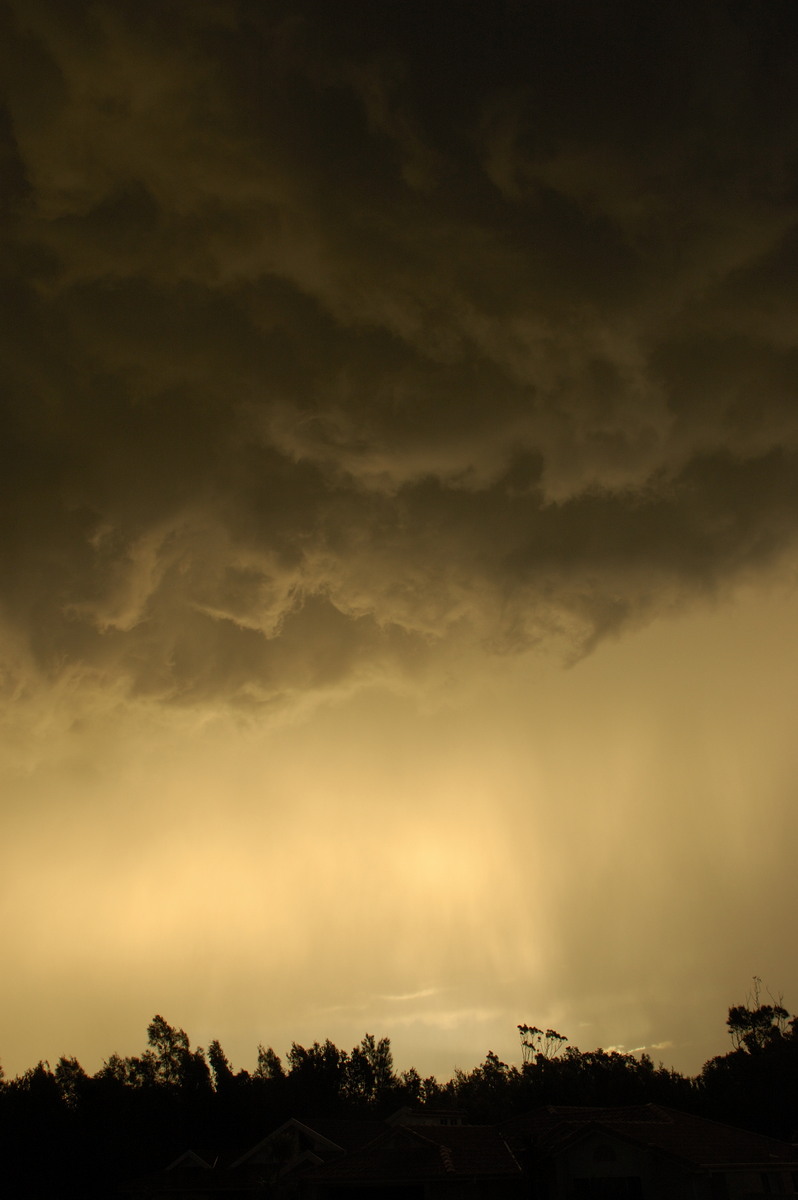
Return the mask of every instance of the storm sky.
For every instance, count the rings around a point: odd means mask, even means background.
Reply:
[[[390,1036],[398,1064],[447,1077],[495,1052],[517,1062],[517,1024],[555,1025],[576,1045],[641,1049],[690,1073],[725,1047],[724,1018],[758,975],[795,1012],[798,974],[789,934],[796,905],[798,430],[798,11],[791,0],[695,0],[679,3],[477,0],[6,0],[0,6],[3,349],[0,358],[0,797],[2,808],[0,1059],[8,1075],[67,1053],[95,1070],[110,1053],[137,1051],[156,1011],[203,1044],[218,1036],[236,1066],[253,1066],[257,1045]]]

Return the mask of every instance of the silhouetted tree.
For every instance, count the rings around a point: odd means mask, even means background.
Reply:
[[[521,1086],[521,1075],[517,1068],[502,1062],[493,1051],[489,1051],[483,1063],[468,1073],[456,1069],[449,1087],[451,1100],[457,1106],[467,1111],[470,1119],[482,1123],[498,1122],[518,1111]]]
[[[294,1042],[287,1054],[289,1066],[289,1094],[292,1099],[302,1098],[308,1112],[315,1114],[329,1114],[340,1110],[342,1099],[345,1095],[345,1072],[348,1056],[328,1039],[323,1043],[314,1042],[308,1049]]]
[[[281,1059],[271,1047],[265,1048],[260,1043],[258,1047],[257,1064],[255,1075],[259,1079],[277,1080],[285,1077]]]
[[[704,1112],[725,1121],[784,1138],[791,1138],[798,1128],[798,1018],[789,1016],[780,999],[768,1005],[761,1002],[761,981],[755,976],[753,990],[744,1005],[732,1006],[728,1011],[727,1026],[735,1048],[726,1055],[719,1055],[705,1063],[697,1082]]]
[[[61,1057],[56,1066],[55,1073],[55,1079],[64,1103],[70,1108],[74,1109],[78,1108],[90,1085],[90,1078],[75,1057]]]
[[[535,1026],[524,1025],[518,1025],[522,1048],[522,1059],[524,1063],[533,1061],[540,1056],[546,1059],[552,1059],[558,1056],[567,1041],[567,1037],[550,1028],[544,1031]]]
[[[189,1091],[209,1090],[211,1081],[208,1066],[202,1048],[191,1051],[188,1035],[182,1030],[172,1027],[161,1016],[156,1015],[148,1027],[148,1041],[152,1050],[146,1052],[142,1059],[152,1064],[153,1072],[152,1078],[157,1085]]]
[[[393,1071],[393,1061],[389,1038],[383,1038],[377,1041],[372,1034],[366,1034],[359,1045],[353,1048],[345,1062],[344,1092],[347,1099],[356,1106],[375,1106],[395,1088],[397,1081]]]
[[[756,1053],[771,1047],[783,1038],[789,1018],[789,1012],[781,1005],[781,998],[771,1004],[761,1004],[761,979],[754,976],[754,988],[746,1005],[731,1006],[728,1013],[727,1024],[735,1049],[745,1049],[748,1053]]]
[[[235,1076],[219,1041],[215,1039],[210,1044],[208,1050],[208,1060],[213,1077],[214,1087],[217,1093],[227,1094],[235,1085]]]

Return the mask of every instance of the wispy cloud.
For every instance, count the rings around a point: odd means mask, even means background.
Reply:
[[[426,988],[426,989],[404,994],[388,994],[377,997],[378,999],[386,1001],[405,1003],[427,998],[439,994],[440,989],[436,988]]]

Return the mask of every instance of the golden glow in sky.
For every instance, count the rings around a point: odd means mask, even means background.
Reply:
[[[530,654],[518,660],[475,660],[468,698],[441,688],[433,703],[376,689],[342,698],[288,723],[234,722],[223,716],[193,724],[177,713],[155,733],[148,710],[133,707],[49,738],[36,764],[3,774],[14,863],[4,883],[5,1011],[15,1050],[4,1057],[8,1070],[23,1069],[36,1056],[76,1052],[89,1068],[114,1050],[133,1051],[150,1009],[165,1008],[203,1044],[218,1035],[236,1062],[250,1066],[259,1040],[286,1046],[328,1035],[345,1046],[372,1025],[390,1036],[400,1057],[441,1078],[494,1050],[515,1061],[515,1026],[532,1013],[582,1045],[645,1046],[688,1071],[723,1044],[723,1006],[749,962],[792,986],[774,913],[792,903],[788,862],[796,828],[788,793],[795,758],[790,725],[798,677],[789,639],[797,608],[783,588],[778,596],[743,596],[720,611],[681,618],[603,648],[569,670]]]

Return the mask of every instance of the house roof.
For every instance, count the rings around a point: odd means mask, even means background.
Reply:
[[[332,1119],[322,1118],[305,1122],[306,1126],[317,1132],[330,1142],[347,1151],[358,1150],[385,1132],[386,1126],[384,1122],[376,1120]]]
[[[191,1149],[187,1149],[166,1166],[165,1170],[169,1171],[174,1170],[187,1169],[212,1170],[212,1164],[204,1158]]]
[[[326,1164],[307,1173],[313,1179],[329,1181],[410,1182],[443,1178],[503,1178],[520,1176],[520,1167],[502,1135],[492,1127],[439,1126],[419,1127],[398,1126],[388,1131],[365,1147],[335,1162]]]
[[[798,1165],[798,1148],[775,1139],[655,1104],[611,1108],[547,1106],[506,1122],[501,1128],[512,1146],[535,1149],[539,1154],[554,1154],[590,1129],[611,1132],[637,1144],[662,1151],[695,1166]]]
[[[326,1120],[315,1120],[311,1123],[299,1121],[295,1118],[291,1118],[249,1148],[232,1163],[233,1170],[254,1161],[278,1142],[284,1135],[292,1133],[299,1136],[307,1149],[311,1149],[323,1159],[354,1149],[371,1139],[385,1128],[380,1122],[357,1122]]]

